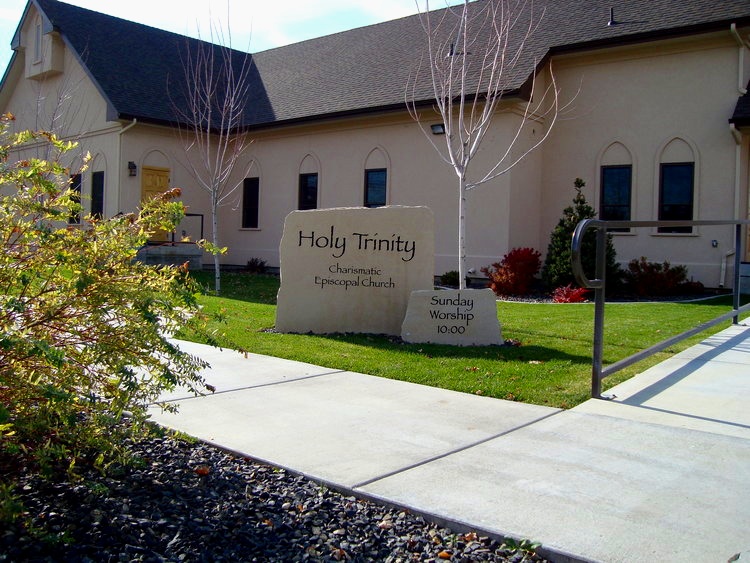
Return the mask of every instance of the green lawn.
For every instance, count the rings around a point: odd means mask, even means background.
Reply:
[[[593,304],[541,304],[498,302],[498,312],[504,338],[521,341],[519,347],[454,347],[441,345],[405,344],[389,337],[370,335],[326,335],[278,334],[267,330],[274,326],[278,277],[223,273],[222,278],[222,297],[215,297],[207,289],[199,301],[207,313],[221,315],[222,322],[213,321],[211,327],[224,335],[218,339],[223,345],[242,348],[251,352],[306,362],[332,368],[364,373],[493,397],[570,409],[590,396],[591,353],[593,325]],[[611,363],[727,311],[732,307],[730,297],[723,297],[695,303],[613,303],[606,306],[604,363]],[[603,384],[606,389],[704,338],[704,333],[606,379]],[[212,274],[196,273],[195,278],[207,288],[212,287]],[[180,335],[185,338],[198,340],[194,335]]]

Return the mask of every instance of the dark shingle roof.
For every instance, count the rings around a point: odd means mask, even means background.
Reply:
[[[252,54],[251,93],[246,122],[248,126],[257,127],[335,115],[403,107],[407,85],[415,73],[424,45],[424,36],[418,16],[411,16]],[[74,49],[111,105],[116,117],[166,123],[174,121],[174,101],[179,102],[184,74],[181,59],[189,48],[196,48],[200,41],[52,0],[34,0],[55,28]],[[509,77],[506,86],[510,91],[520,89],[541,61],[556,53],[714,30],[729,29],[730,22],[750,26],[750,0],[536,0],[533,4],[534,14],[544,13],[535,32],[525,47],[523,61]],[[416,99],[430,100],[432,95],[424,68],[416,89]],[[608,26],[610,7],[614,9],[615,25]],[[235,52],[238,61],[247,55]]]

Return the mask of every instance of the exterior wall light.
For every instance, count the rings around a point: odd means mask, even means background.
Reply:
[[[131,177],[135,177],[137,174],[137,167],[134,161],[129,161],[127,166],[128,170],[128,175]]]
[[[430,126],[432,134],[437,135],[441,135],[445,134],[445,128],[444,124],[440,123],[438,124],[433,124]]]

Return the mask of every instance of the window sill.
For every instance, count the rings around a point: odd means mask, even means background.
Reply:
[[[656,231],[652,231],[649,235],[657,237],[678,238],[684,238],[699,237],[700,233],[694,231],[690,233],[661,233]]]
[[[251,231],[249,232],[255,231],[259,231],[263,230],[259,227],[249,228],[241,227],[237,230],[242,231]]]

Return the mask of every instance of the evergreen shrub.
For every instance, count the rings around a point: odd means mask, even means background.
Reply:
[[[566,207],[563,211],[563,215],[552,232],[542,272],[542,278],[548,288],[555,288],[562,287],[575,283],[572,266],[571,240],[576,227],[582,220],[596,218],[596,213],[593,207],[589,205],[582,192],[585,182],[580,178],[576,178],[574,182],[575,195],[572,206]],[[616,253],[612,240],[612,236],[608,234],[606,246],[606,282],[608,292],[620,290],[622,279],[622,271],[616,260]],[[584,237],[581,250],[583,269],[589,279],[593,279],[595,274],[596,246],[596,234],[594,230],[589,230]]]

